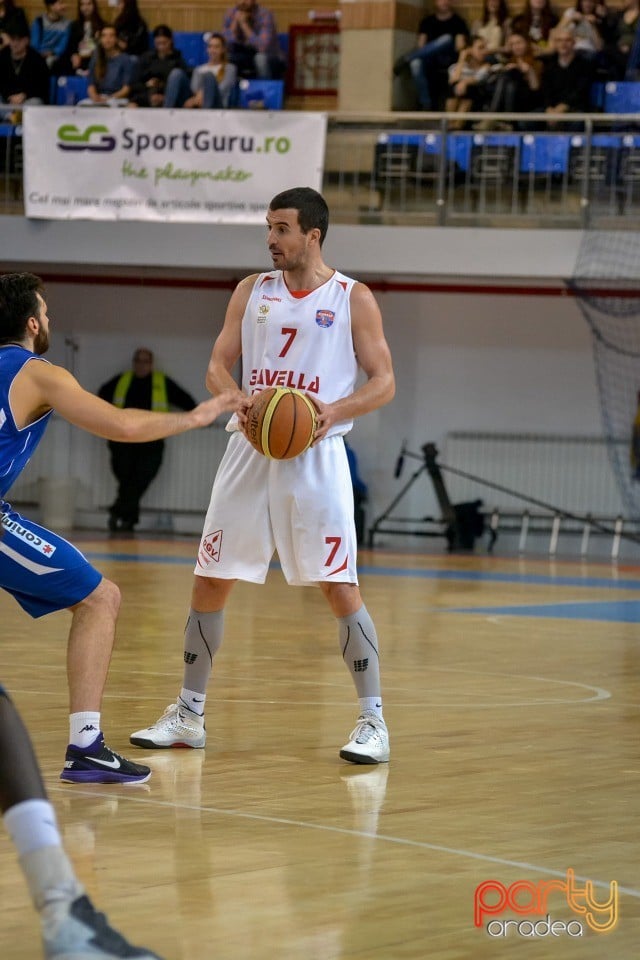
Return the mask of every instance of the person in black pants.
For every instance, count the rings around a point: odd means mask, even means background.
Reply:
[[[109,441],[112,470],[118,483],[118,492],[110,511],[108,526],[111,531],[132,531],[139,520],[140,500],[159,471],[162,461],[164,449],[164,440],[133,444]],[[103,385],[98,392],[101,398],[119,407],[130,407],[166,412],[171,406],[187,411],[197,406],[194,398],[163,373],[153,369],[153,352],[146,348],[138,348],[133,355],[133,369],[117,375]]]
[[[31,739],[19,713],[5,689],[0,684],[0,812],[6,829],[15,846],[34,906],[40,917],[43,957],[47,960],[62,960],[73,955],[101,960],[114,960],[125,957],[141,960],[162,960],[157,954],[144,948],[133,946],[116,930],[109,925],[105,916],[97,912],[80,881],[63,847],[54,809],[49,801]]]

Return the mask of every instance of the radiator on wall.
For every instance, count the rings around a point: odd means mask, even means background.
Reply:
[[[595,516],[614,517],[623,514],[622,504],[609,458],[607,440],[602,437],[533,434],[512,434],[453,432],[446,435],[439,459],[442,463],[563,510],[580,514],[589,513]],[[518,512],[537,508],[519,498],[443,471],[451,502],[482,499],[486,507]],[[627,441],[620,440],[615,442],[629,446]]]
[[[51,424],[26,470],[11,490],[8,499],[16,503],[38,503],[40,480],[54,477],[68,477],[77,479],[77,510],[102,510],[112,502],[115,496],[116,484],[109,465],[109,453],[106,441],[80,431],[56,417]],[[196,512],[202,515],[208,507],[213,479],[229,438],[222,425],[216,423],[210,427],[189,432],[166,440],[163,464],[158,475],[143,498],[142,505],[144,509],[172,512]]]

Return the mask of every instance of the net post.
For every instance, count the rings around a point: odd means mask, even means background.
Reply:
[[[518,550],[520,554],[525,552],[526,541],[528,533],[529,523],[529,511],[525,510],[522,515],[522,519]]]
[[[588,547],[591,528],[591,514],[587,514],[586,516],[581,539],[581,556],[586,556],[588,552]]]
[[[561,519],[560,515],[556,513],[553,520],[549,548],[549,553],[551,557],[556,555],[559,536],[561,523]]]
[[[623,530],[623,520],[622,516],[618,516],[616,519],[614,531],[614,535],[612,543],[611,556],[612,560],[617,560],[619,555],[621,538]]]

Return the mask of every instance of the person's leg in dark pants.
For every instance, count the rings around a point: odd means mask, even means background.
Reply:
[[[117,497],[111,509],[111,528],[115,530],[118,520],[122,530],[131,530],[139,520],[139,505],[142,497],[159,471],[162,461],[164,446],[163,441],[154,441],[149,443],[137,444],[110,443],[112,468],[119,485]]]

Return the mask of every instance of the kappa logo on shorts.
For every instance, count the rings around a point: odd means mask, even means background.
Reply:
[[[218,562],[220,559],[222,540],[222,530],[220,529],[208,535],[202,539],[200,550],[198,556],[198,564],[203,567],[207,566],[212,562]]]
[[[321,327],[326,328],[331,327],[335,319],[335,312],[327,309],[320,309],[316,311],[316,324]]]
[[[5,530],[22,540],[35,550],[46,556],[51,556],[55,553],[56,547],[44,540],[35,533],[25,528],[15,520],[10,519],[6,515],[2,515],[2,524]]]

